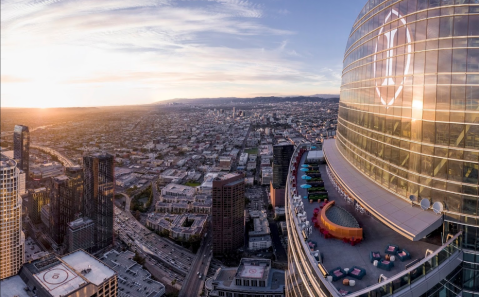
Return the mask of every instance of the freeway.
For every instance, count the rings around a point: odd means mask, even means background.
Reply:
[[[148,264],[156,266],[155,272],[161,272],[159,275],[155,273],[155,277],[164,281],[168,279],[167,283],[175,280],[179,288],[191,268],[191,264],[195,255],[188,250],[180,246],[165,238],[163,238],[152,232],[136,220],[129,211],[123,211],[115,205],[114,208],[115,214],[114,231],[122,241],[129,245],[131,250],[135,251],[147,259]]]
[[[54,149],[47,147],[31,144],[30,147],[31,148],[40,150],[52,155],[56,156],[61,163],[66,167],[72,167],[76,166],[73,162],[59,152]]]
[[[206,279],[206,275],[212,258],[212,241],[211,228],[208,228],[208,232],[206,233],[206,237],[204,238],[200,247],[197,252],[197,255],[191,266],[191,268],[183,283],[179,296],[180,297],[199,296],[201,292],[202,285]]]

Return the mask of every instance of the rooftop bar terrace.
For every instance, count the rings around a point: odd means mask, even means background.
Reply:
[[[309,259],[313,265],[318,267],[321,275],[320,279],[332,296],[338,296],[346,294],[356,295],[356,291],[360,296],[379,285],[378,281],[381,275],[392,280],[399,274],[409,275],[409,269],[413,269],[427,260],[430,255],[426,256],[426,252],[437,255],[444,251],[444,245],[441,249],[441,241],[440,236],[413,241],[409,239],[387,226],[363,209],[358,209],[352,199],[346,199],[337,188],[326,164],[319,164],[319,172],[324,183],[324,188],[328,191],[328,201],[334,201],[335,205],[347,211],[356,219],[363,231],[362,241],[354,245],[342,240],[326,237],[311,221],[318,207],[325,205],[321,201],[311,202],[307,198],[309,189],[301,187],[307,184],[308,180],[300,177],[311,172],[298,170],[307,167],[303,166],[307,157],[307,149],[303,149],[304,152],[299,160],[295,161],[296,156],[298,156],[298,148],[293,156],[290,171],[287,198],[289,202],[288,207],[295,207],[293,201],[301,198],[303,211],[301,215],[305,215],[310,227],[305,232],[300,219],[294,218],[297,230],[304,243],[305,254],[313,254],[315,250],[321,252],[319,257],[310,256]],[[410,258],[402,262],[396,254],[393,265],[388,271],[374,265],[370,258],[370,252],[379,252],[382,259],[386,256],[385,249],[391,245],[397,246],[400,250],[404,249],[410,254]],[[353,279],[350,275],[331,281],[327,276],[332,276],[332,271],[339,267],[346,271],[354,267],[364,270],[365,274],[361,279]],[[343,279],[353,280],[354,286],[343,284]],[[451,255],[458,250],[452,249],[450,253],[442,257],[447,259]],[[309,242],[316,244],[314,248],[310,247]],[[449,241],[449,246],[453,246]]]

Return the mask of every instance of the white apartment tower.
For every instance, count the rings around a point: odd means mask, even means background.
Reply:
[[[22,202],[20,193],[25,187],[25,174],[17,166],[17,162],[0,154],[0,246],[1,250],[0,257],[0,280],[17,274],[24,262],[24,243],[25,239],[22,230]]]

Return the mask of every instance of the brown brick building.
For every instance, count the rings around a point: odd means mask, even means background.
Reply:
[[[221,175],[213,180],[212,192],[213,204],[212,211],[213,243],[213,250],[214,254],[222,254],[236,251],[244,245],[244,214],[245,192],[244,174],[230,173]]]

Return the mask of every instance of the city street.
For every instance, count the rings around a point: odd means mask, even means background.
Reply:
[[[212,241],[211,228],[209,228],[196,255],[197,255],[186,278],[183,284],[182,290],[180,292],[179,297],[200,296],[200,291],[206,278],[206,276],[212,256]]]
[[[274,220],[269,220],[269,224],[273,246],[275,250],[276,260],[277,261],[286,263],[287,259],[287,252],[282,245],[277,224]]]

